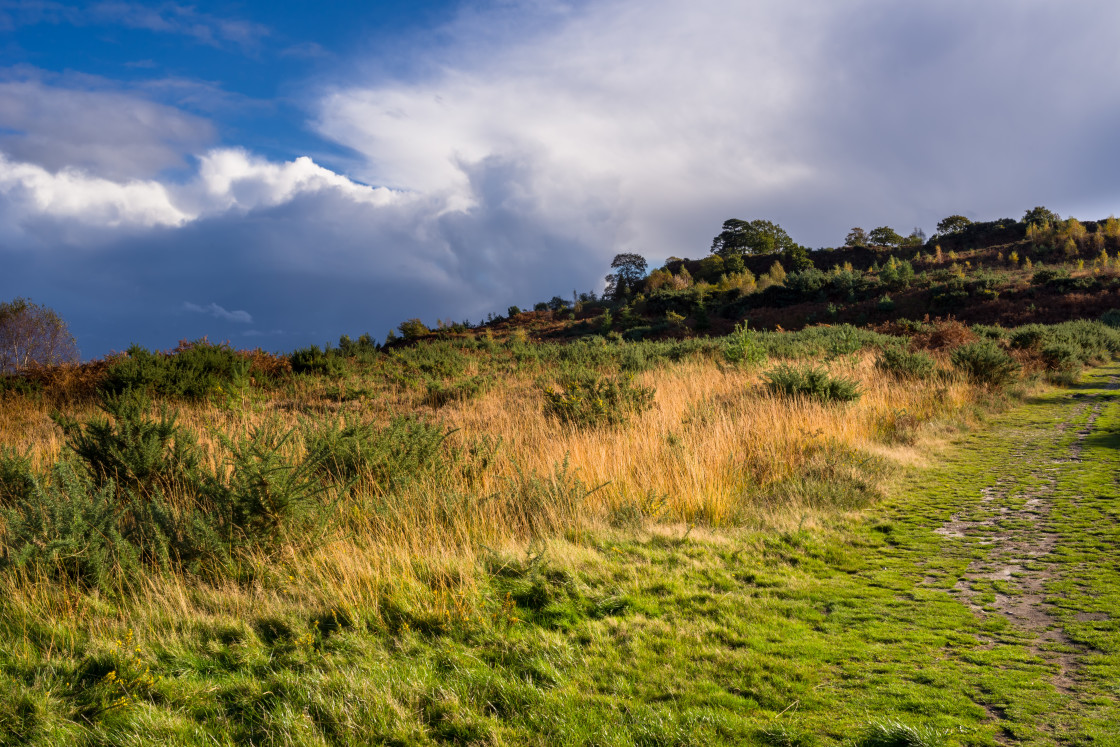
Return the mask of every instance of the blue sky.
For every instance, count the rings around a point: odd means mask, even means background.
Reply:
[[[1035,204],[1090,220],[1117,212],[1120,53],[1112,37],[1120,19],[1120,5],[1110,1],[958,0],[919,4],[882,0],[658,0],[419,2],[72,3],[0,0],[0,300],[25,295],[66,317],[86,358],[138,343],[158,349],[205,335],[240,346],[284,350],[368,331],[379,339],[406,318],[473,320],[576,290],[599,289],[613,254],[637,250],[656,264],[668,256],[703,256],[724,218],[769,218],[808,246],[835,246],[852,226],[933,229],[940,217],[959,212],[979,220],[1019,216]]]

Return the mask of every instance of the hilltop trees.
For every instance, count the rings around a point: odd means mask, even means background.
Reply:
[[[631,293],[638,288],[642,280],[646,277],[648,265],[646,259],[637,253],[618,253],[612,261],[611,266],[616,272],[606,275],[607,286],[604,295],[617,300]]]
[[[861,227],[853,227],[845,238],[845,246],[859,248],[867,247],[870,240],[866,231]]]
[[[1057,223],[1061,218],[1057,214],[1041,206],[1038,206],[1026,211],[1022,222],[1031,225],[1044,225]]]
[[[965,230],[968,226],[972,224],[972,221],[963,215],[951,215],[938,222],[937,227],[938,234],[943,235],[950,235],[959,233]]]
[[[872,230],[868,236],[871,244],[877,246],[898,247],[903,241],[903,237],[892,228],[888,226],[882,226]]]
[[[771,254],[778,252],[791,252],[798,246],[780,226],[770,221],[761,219],[746,221],[738,219],[728,219],[723,224],[723,231],[712,240],[712,252],[726,259],[731,256]]]
[[[66,323],[51,309],[34,303],[28,299],[17,298],[10,302],[0,303],[0,373],[17,373],[36,367],[78,362],[79,355],[75,340],[68,330]]]

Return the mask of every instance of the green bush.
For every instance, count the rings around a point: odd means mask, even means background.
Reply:
[[[246,438],[237,441],[224,437],[219,437],[228,453],[226,469],[207,476],[202,491],[210,519],[231,547],[266,547],[275,541],[300,537],[306,540],[321,526],[326,488],[317,477],[318,466],[329,456],[323,448],[309,449],[302,459],[294,458],[294,429],[283,430],[273,423],[265,423],[252,430]]]
[[[426,394],[424,400],[425,404],[438,408],[453,402],[463,402],[478,398],[488,390],[494,381],[491,377],[481,376],[474,376],[447,383],[434,379],[426,379]]]
[[[623,423],[632,415],[641,413],[653,407],[654,389],[634,385],[631,379],[601,377],[592,373],[578,373],[565,376],[557,385],[559,389],[545,388],[543,392],[545,399],[544,412],[564,422],[584,426],[615,425]]]
[[[876,366],[881,370],[902,379],[928,379],[936,372],[936,366],[934,359],[928,354],[920,351],[911,352],[901,348],[888,348],[881,351],[876,361]]]
[[[329,346],[325,349],[320,349],[316,344],[308,347],[295,350],[288,356],[293,372],[299,374],[303,373],[329,376],[338,376],[344,369],[343,363]]]
[[[764,374],[767,388],[773,393],[789,397],[799,396],[824,402],[846,402],[858,399],[861,394],[856,383],[850,380],[838,377],[832,377],[825,368],[814,366],[796,367],[784,364]]]
[[[158,420],[150,419],[151,402],[142,392],[130,390],[120,395],[103,395],[100,409],[112,418],[96,417],[82,424],[57,413],[54,417],[64,434],[69,448],[86,466],[94,480],[101,486],[112,481],[122,489],[134,489],[147,493],[157,486],[166,488],[175,483],[194,480],[197,463],[197,451],[194,439],[177,427],[175,415],[162,406]]]
[[[952,352],[951,360],[954,367],[966,374],[971,381],[978,384],[995,387],[1004,386],[1016,378],[1020,366],[1010,355],[990,339],[961,346]]]
[[[175,398],[200,400],[222,391],[238,391],[249,384],[250,359],[225,345],[214,345],[203,339],[183,344],[170,353],[154,353],[138,345],[131,346],[124,357],[117,360],[112,364],[100,386],[102,391],[108,394],[121,394],[130,389]]]
[[[1099,321],[1111,328],[1115,329],[1120,328],[1120,309],[1114,308],[1106,311],[1100,316]]]
[[[0,447],[0,507],[10,505],[15,502],[30,495],[34,488],[35,480],[32,469],[30,453],[21,454],[13,448],[7,447]]]
[[[49,578],[66,581],[112,593],[120,590],[122,581],[145,564],[167,569],[172,567],[199,570],[201,561],[225,558],[226,546],[213,523],[214,517],[203,512],[202,507],[176,508],[158,491],[142,496],[118,485],[111,479],[98,485],[85,470],[65,458],[54,465],[49,476],[34,481],[31,491],[0,512],[8,528],[5,545],[0,553],[0,568],[20,568]]]
[[[744,321],[736,326],[733,332],[725,338],[723,353],[726,360],[731,363],[747,365],[759,365],[766,362],[767,358],[766,350],[759,339],[759,335],[748,329],[748,322]]]
[[[449,432],[439,425],[413,417],[397,417],[382,429],[370,424],[343,425],[339,422],[327,423],[306,432],[307,453],[315,455],[315,468],[321,474],[337,482],[366,481],[382,494],[398,490],[423,475],[432,473],[458,461],[443,447]]]

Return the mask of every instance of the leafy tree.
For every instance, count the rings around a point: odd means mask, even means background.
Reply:
[[[937,225],[937,230],[940,235],[948,235],[960,233],[973,223],[972,221],[963,215],[951,215],[941,220]]]
[[[726,258],[730,256],[741,256],[746,254],[759,255],[786,251],[797,245],[780,226],[770,221],[759,219],[749,222],[737,219],[729,219],[723,223],[723,231],[713,239],[712,252]]]
[[[861,227],[853,227],[845,238],[845,246],[854,247],[866,247],[869,241],[869,237],[866,231]]]
[[[1055,223],[1060,220],[1059,215],[1041,206],[1037,206],[1027,211],[1024,216],[1023,222],[1029,225],[1043,225]]]
[[[800,271],[814,267],[813,263],[806,248],[795,244],[783,250],[782,255],[785,264],[791,268],[791,271]]]
[[[919,247],[924,245],[926,241],[926,233],[919,227],[915,227],[913,231],[902,241],[902,246],[913,247]]]
[[[606,276],[607,286],[605,295],[617,300],[629,294],[638,287],[646,275],[648,265],[646,259],[637,253],[618,253],[612,261],[611,267],[617,271]]]
[[[887,226],[882,226],[872,230],[869,235],[869,239],[872,245],[879,246],[897,246],[901,244],[904,239],[893,229]]]
[[[0,304],[0,373],[17,373],[30,368],[78,362],[79,355],[75,340],[68,330],[66,323],[51,309],[34,303],[28,299],[18,298],[10,302]]]

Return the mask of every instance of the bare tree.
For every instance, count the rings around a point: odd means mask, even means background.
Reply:
[[[10,302],[0,303],[0,373],[18,373],[31,368],[78,362],[79,354],[75,340],[68,330],[66,323],[51,309],[35,304],[28,299],[17,298]]]

